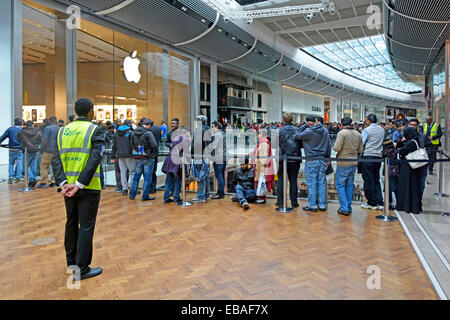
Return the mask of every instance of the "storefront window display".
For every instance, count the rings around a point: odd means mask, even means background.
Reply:
[[[23,117],[41,124],[44,118],[55,116],[59,119],[67,120],[69,90],[76,93],[75,98],[87,97],[93,101],[95,109],[95,120],[103,123],[127,119],[137,122],[143,117],[148,117],[158,125],[163,121],[178,117],[186,127],[190,127],[190,59],[174,52],[169,52],[151,43],[81,18],[79,27],[76,31],[76,83],[72,88],[66,88],[66,80],[69,76],[67,56],[71,53],[66,51],[67,30],[64,18],[66,13],[60,13],[29,0],[23,0]]]

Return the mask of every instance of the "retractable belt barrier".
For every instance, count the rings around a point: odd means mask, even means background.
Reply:
[[[28,151],[27,147],[25,147],[23,153],[24,151],[24,162],[25,166],[24,170],[25,174],[25,187],[21,189],[20,188],[20,192],[25,192],[34,191],[34,189],[29,187],[28,167]],[[5,144],[1,144],[0,147],[7,149],[11,151],[22,151],[22,149],[11,148],[11,147]]]

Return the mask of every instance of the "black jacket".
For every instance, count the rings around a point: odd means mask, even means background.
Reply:
[[[233,185],[237,186],[237,184],[241,185],[244,189],[248,190],[252,190],[255,189],[254,184],[255,172],[253,168],[249,168],[249,169],[245,171],[240,168],[235,172],[233,179]]]
[[[161,141],[161,129],[160,127],[156,125],[152,125],[150,131],[151,131],[158,146],[158,148]]]
[[[140,158],[153,159],[158,156],[158,145],[151,130],[149,130],[143,127],[137,127],[132,137],[132,149],[135,156],[139,151],[139,146],[143,146],[146,155],[142,156],[139,156]]]
[[[105,139],[107,128],[103,126],[97,126],[95,129],[91,138],[92,149],[84,169],[80,174],[78,178],[78,182],[86,186],[89,185],[94,175],[97,168],[100,164],[102,160],[103,153],[105,146]],[[67,180],[63,167],[60,156],[59,150],[57,149],[53,156],[52,161],[52,166],[55,178],[56,184],[59,186],[62,182]],[[80,194],[87,193],[100,193],[100,190],[91,190],[83,189],[79,191]],[[86,118],[79,118],[75,121],[90,121]]]
[[[24,127],[17,135],[17,139],[22,142],[22,150],[24,150],[26,146],[28,150],[28,152],[39,152],[40,150],[40,144],[42,135],[39,129],[34,127]]]
[[[292,156],[301,157],[302,140],[295,140],[295,136],[299,128],[291,124],[287,124],[280,128],[278,133],[279,135],[279,152],[280,160],[283,160],[282,155],[287,154],[288,156]],[[297,160],[287,160],[290,162],[294,162]]]
[[[121,125],[117,130],[113,139],[112,154],[113,157],[117,156],[118,158],[122,158],[133,157],[132,153],[131,140],[133,132],[132,128],[125,125]]]
[[[166,139],[165,143],[166,147],[171,148],[172,139],[172,135],[173,131],[171,128],[170,131],[169,129],[166,135]]]

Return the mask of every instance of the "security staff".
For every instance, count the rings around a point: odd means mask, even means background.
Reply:
[[[430,176],[434,174],[433,173],[434,162],[436,159],[436,153],[441,145],[440,140],[442,133],[441,126],[435,122],[433,122],[432,116],[428,116],[425,123],[423,127],[423,132],[426,136],[430,138],[432,144],[427,150],[428,155],[430,160],[431,160],[428,167]]]
[[[101,190],[100,173],[100,163],[102,159],[105,144],[106,128],[91,123],[94,116],[93,102],[86,98],[82,98],[75,102],[75,109],[78,119],[61,128],[57,136],[57,143],[58,149],[55,153],[52,160],[56,182],[60,187],[61,193],[64,197],[67,217],[65,232],[65,245],[67,265],[71,266],[75,265],[79,267],[79,273],[81,280],[102,274],[103,268],[90,268],[92,257],[93,247],[92,243]],[[78,280],[76,272],[74,280]]]

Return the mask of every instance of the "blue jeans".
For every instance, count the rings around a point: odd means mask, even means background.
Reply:
[[[198,181],[198,185],[197,198],[201,200],[206,200],[206,198],[208,198],[210,194],[209,193],[210,179],[209,175],[202,180]]]
[[[30,182],[35,180],[36,176],[36,168],[37,164],[38,154],[37,152],[28,152],[28,165],[27,163],[28,171],[28,178]]]
[[[134,199],[136,195],[138,187],[139,182],[142,175],[144,176],[144,181],[142,197],[143,200],[149,197],[150,188],[152,180],[152,176],[154,167],[154,159],[136,159],[136,165],[134,174],[129,195],[130,199]]]
[[[326,173],[327,167],[325,161],[321,160],[316,160],[312,161],[307,161],[305,166],[306,176],[306,181],[308,189],[308,207],[315,209],[317,209],[317,191],[319,194],[319,202],[318,204],[321,209],[325,209],[327,206]]]
[[[256,190],[257,189],[248,189],[250,190],[245,189],[240,185],[236,185],[235,189],[236,193],[236,196],[238,200],[241,205],[245,202],[252,202],[256,200],[257,199]]]
[[[9,178],[11,178],[20,179],[22,176],[23,171],[24,173],[23,164],[24,166],[23,152],[21,151],[9,151]]]
[[[180,195],[182,179],[180,174],[170,173],[168,173],[166,177],[165,187],[164,200],[165,201],[169,200],[170,196],[174,195],[174,201],[176,202],[181,201]]]
[[[339,199],[340,205],[340,210],[347,212],[352,212],[352,206],[351,208],[354,186],[354,177],[356,170],[357,166],[343,167],[338,166],[336,172],[336,187]]]
[[[217,195],[221,195],[224,196],[225,194],[225,172],[226,164],[218,164],[214,163],[213,165],[215,173],[215,178],[216,176],[218,186]]]

